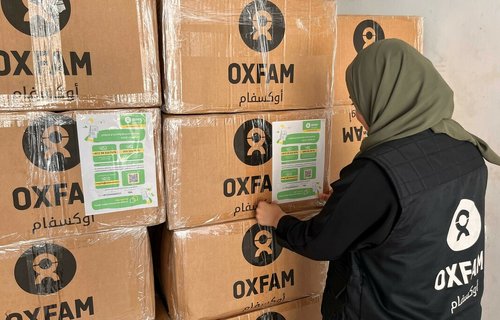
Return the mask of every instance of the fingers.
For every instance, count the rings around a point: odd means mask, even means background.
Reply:
[[[330,195],[331,194],[325,194],[323,193],[319,195],[319,199],[323,201],[327,201],[329,199]]]
[[[323,193],[319,194],[319,200],[326,201],[328,200],[333,193],[333,189],[331,187],[328,192],[329,193]]]
[[[258,220],[262,220],[262,218],[265,213],[266,207],[268,204],[267,202],[263,201],[259,201],[256,210],[256,217],[259,223],[260,221]]]
[[[257,209],[259,209],[259,208],[263,210],[266,210],[271,204],[269,202],[262,200],[258,202]]]
[[[270,225],[269,222],[270,215],[272,214],[271,210],[270,210],[272,205],[268,202],[262,200],[258,202],[256,210],[256,219],[258,224],[263,226],[267,226]]]

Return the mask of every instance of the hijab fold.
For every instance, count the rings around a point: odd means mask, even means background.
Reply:
[[[364,139],[361,145],[361,152],[365,151],[385,142],[410,136],[428,129],[436,133],[444,133],[457,140],[468,141],[476,146],[487,161],[500,165],[500,157],[490,148],[486,142],[465,130],[461,125],[451,119],[454,109],[453,92],[429,60],[422,55],[415,49],[401,40],[393,39],[388,39],[377,42],[360,52],[348,68],[346,72],[346,82],[352,100],[357,110],[365,119],[369,127],[368,132],[368,137]]]

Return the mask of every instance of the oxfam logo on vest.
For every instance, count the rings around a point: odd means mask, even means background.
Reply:
[[[73,254],[65,248],[54,244],[49,243],[34,246],[22,254],[15,265],[14,274],[17,284],[25,291],[32,294],[41,295],[46,295],[55,293],[67,286],[72,280],[76,273],[77,264]]]
[[[283,15],[279,8],[273,3],[271,1],[263,0],[257,0],[248,4],[243,10],[240,16],[239,23],[239,30],[243,41],[248,47],[258,52],[267,52],[272,50],[279,46],[284,37],[285,31],[285,20]]]
[[[253,119],[245,122],[239,127],[234,137],[233,145],[237,157],[244,163],[251,166],[258,166],[264,164],[272,158],[272,125],[268,122],[262,119]]]
[[[286,318],[282,315],[278,313],[274,312],[269,312],[267,313],[266,313],[257,318],[256,320],[286,320]]]
[[[70,0],[1,0],[1,4],[4,15],[12,26],[24,34],[36,37],[45,37],[53,35],[63,29],[67,24],[70,18],[71,10]]]
[[[34,120],[24,132],[22,143],[24,152],[26,156],[35,166],[51,172],[68,170],[74,167],[80,163],[76,124],[73,119],[63,116],[55,115],[51,115]]]
[[[255,224],[249,229],[247,231],[244,236],[242,246],[242,253],[246,260],[251,264],[255,266],[265,266],[270,264],[278,258],[282,251],[282,247],[277,242],[274,228],[261,226],[259,224]]]
[[[473,246],[478,240],[482,230],[482,225],[481,216],[474,202],[467,199],[462,199],[459,204],[453,216],[447,238],[448,247],[454,251],[463,251]]]
[[[385,39],[385,35],[383,30],[381,26],[376,22],[372,20],[364,20],[357,26],[354,32],[353,39],[354,46],[357,52],[359,52],[370,45],[378,41]]]

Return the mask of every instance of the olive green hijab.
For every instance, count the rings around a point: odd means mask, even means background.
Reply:
[[[356,108],[365,119],[369,127],[368,137],[363,140],[361,147],[361,152],[367,150],[384,142],[407,137],[431,128],[433,132],[446,134],[458,140],[469,141],[477,147],[487,161],[500,165],[500,158],[484,141],[468,132],[459,124],[451,119],[454,107],[453,92],[428,59],[423,56],[415,49],[401,40],[393,39],[378,41],[360,52],[348,68],[346,72],[346,79],[348,90]]]

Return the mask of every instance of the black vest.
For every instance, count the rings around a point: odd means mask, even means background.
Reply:
[[[477,320],[481,318],[481,300],[484,282],[484,213],[487,170],[481,154],[471,143],[455,140],[444,134],[436,134],[428,130],[413,136],[385,143],[364,153],[359,157],[370,159],[380,165],[393,183],[401,206],[401,214],[388,238],[377,247],[352,253],[352,274],[347,289],[347,301],[343,319],[384,320],[435,320],[452,319]]]

